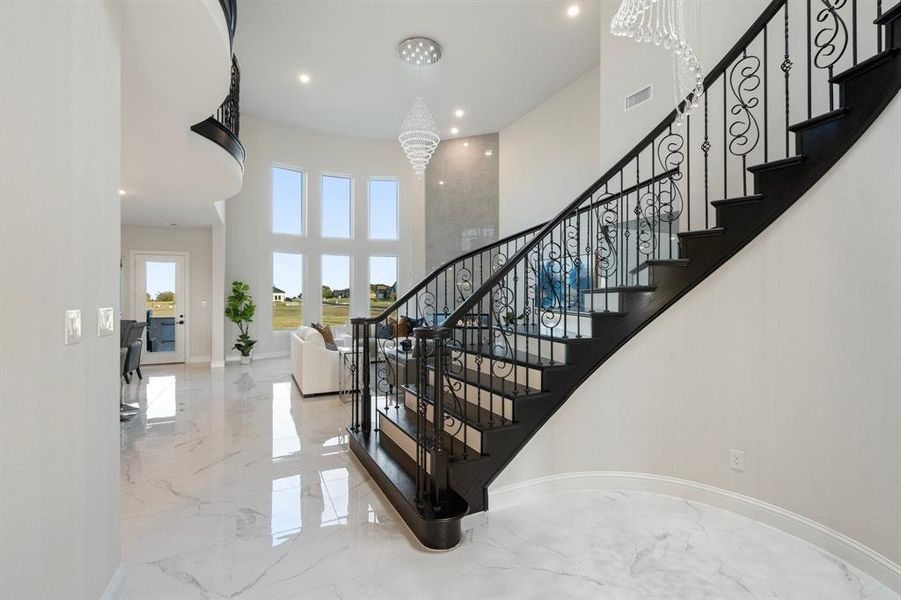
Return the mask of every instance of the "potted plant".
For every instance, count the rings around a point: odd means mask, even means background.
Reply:
[[[248,294],[249,286],[240,281],[233,281],[231,294],[227,299],[227,305],[225,311],[225,316],[237,325],[240,333],[233,347],[241,353],[241,364],[249,364],[253,347],[257,343],[249,335],[249,325],[252,321],[255,311],[255,305],[250,294]]]

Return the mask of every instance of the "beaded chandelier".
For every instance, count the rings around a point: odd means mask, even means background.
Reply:
[[[652,42],[656,45],[662,45],[673,53],[673,75],[674,93],[677,106],[685,100],[679,116],[688,113],[693,106],[697,106],[698,100],[703,93],[703,68],[693,50],[686,40],[684,23],[683,0],[623,0],[611,24],[611,33],[617,36],[630,38],[637,42]]]
[[[441,58],[442,54],[441,46],[436,41],[426,37],[417,36],[403,40],[397,47],[397,56],[400,60],[408,79],[417,89],[417,93],[409,110],[401,125],[398,139],[416,174],[422,176],[440,141],[439,131],[420,89],[427,78],[428,73]]]

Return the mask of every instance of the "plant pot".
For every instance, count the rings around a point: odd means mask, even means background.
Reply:
[[[252,360],[252,356],[250,355],[241,355],[240,360],[240,364],[243,365],[248,365],[250,364]]]

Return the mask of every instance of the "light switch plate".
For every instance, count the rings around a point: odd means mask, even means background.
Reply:
[[[97,336],[102,337],[111,335],[115,332],[114,307],[101,307],[97,309]]]
[[[745,454],[743,450],[735,449],[730,449],[730,469],[735,471],[742,472],[745,470]]]
[[[81,313],[80,309],[70,309],[65,311],[65,344],[68,345],[80,343],[81,339]]]

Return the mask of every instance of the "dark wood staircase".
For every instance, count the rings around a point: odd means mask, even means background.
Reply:
[[[688,118],[685,138],[704,130],[689,149],[683,138],[678,162],[664,152],[679,115],[675,111],[628,155],[553,220],[459,258],[438,269],[378,318],[354,320],[355,367],[361,390],[355,400],[354,422],[348,427],[351,448],[419,540],[430,549],[449,549],[461,541],[461,520],[467,513],[488,510],[488,486],[528,441],[595,369],[666,309],[731,258],[816,184],[868,129],[901,89],[901,4],[881,14],[874,23],[879,42],[872,57],[857,62],[857,34],[854,30],[854,63],[837,73],[838,61],[820,69],[824,78],[820,96],[807,79],[808,108],[820,101],[829,109],[796,122],[770,123],[772,139],[764,142],[762,163],[747,165],[754,152],[725,154],[733,133],[725,125],[720,132],[725,159],[713,161],[709,158],[707,100],[711,90],[736,76],[734,66],[762,47],[777,34],[804,31],[803,23],[790,30],[786,0],[775,0],[705,80],[706,93]],[[414,349],[401,350],[399,336],[378,338],[376,324],[404,316],[420,319],[415,334],[406,333]],[[710,201],[715,162],[726,163],[720,199]],[[785,73],[785,115],[790,114],[788,41],[780,73]],[[752,114],[740,80],[735,105]],[[582,269],[588,260],[601,266],[583,283]],[[674,219],[673,200],[677,186],[684,203]],[[784,134],[785,157],[771,159]],[[643,205],[642,190],[654,190],[655,197]],[[842,16],[827,10],[826,21]],[[655,218],[643,219],[650,205]]]

